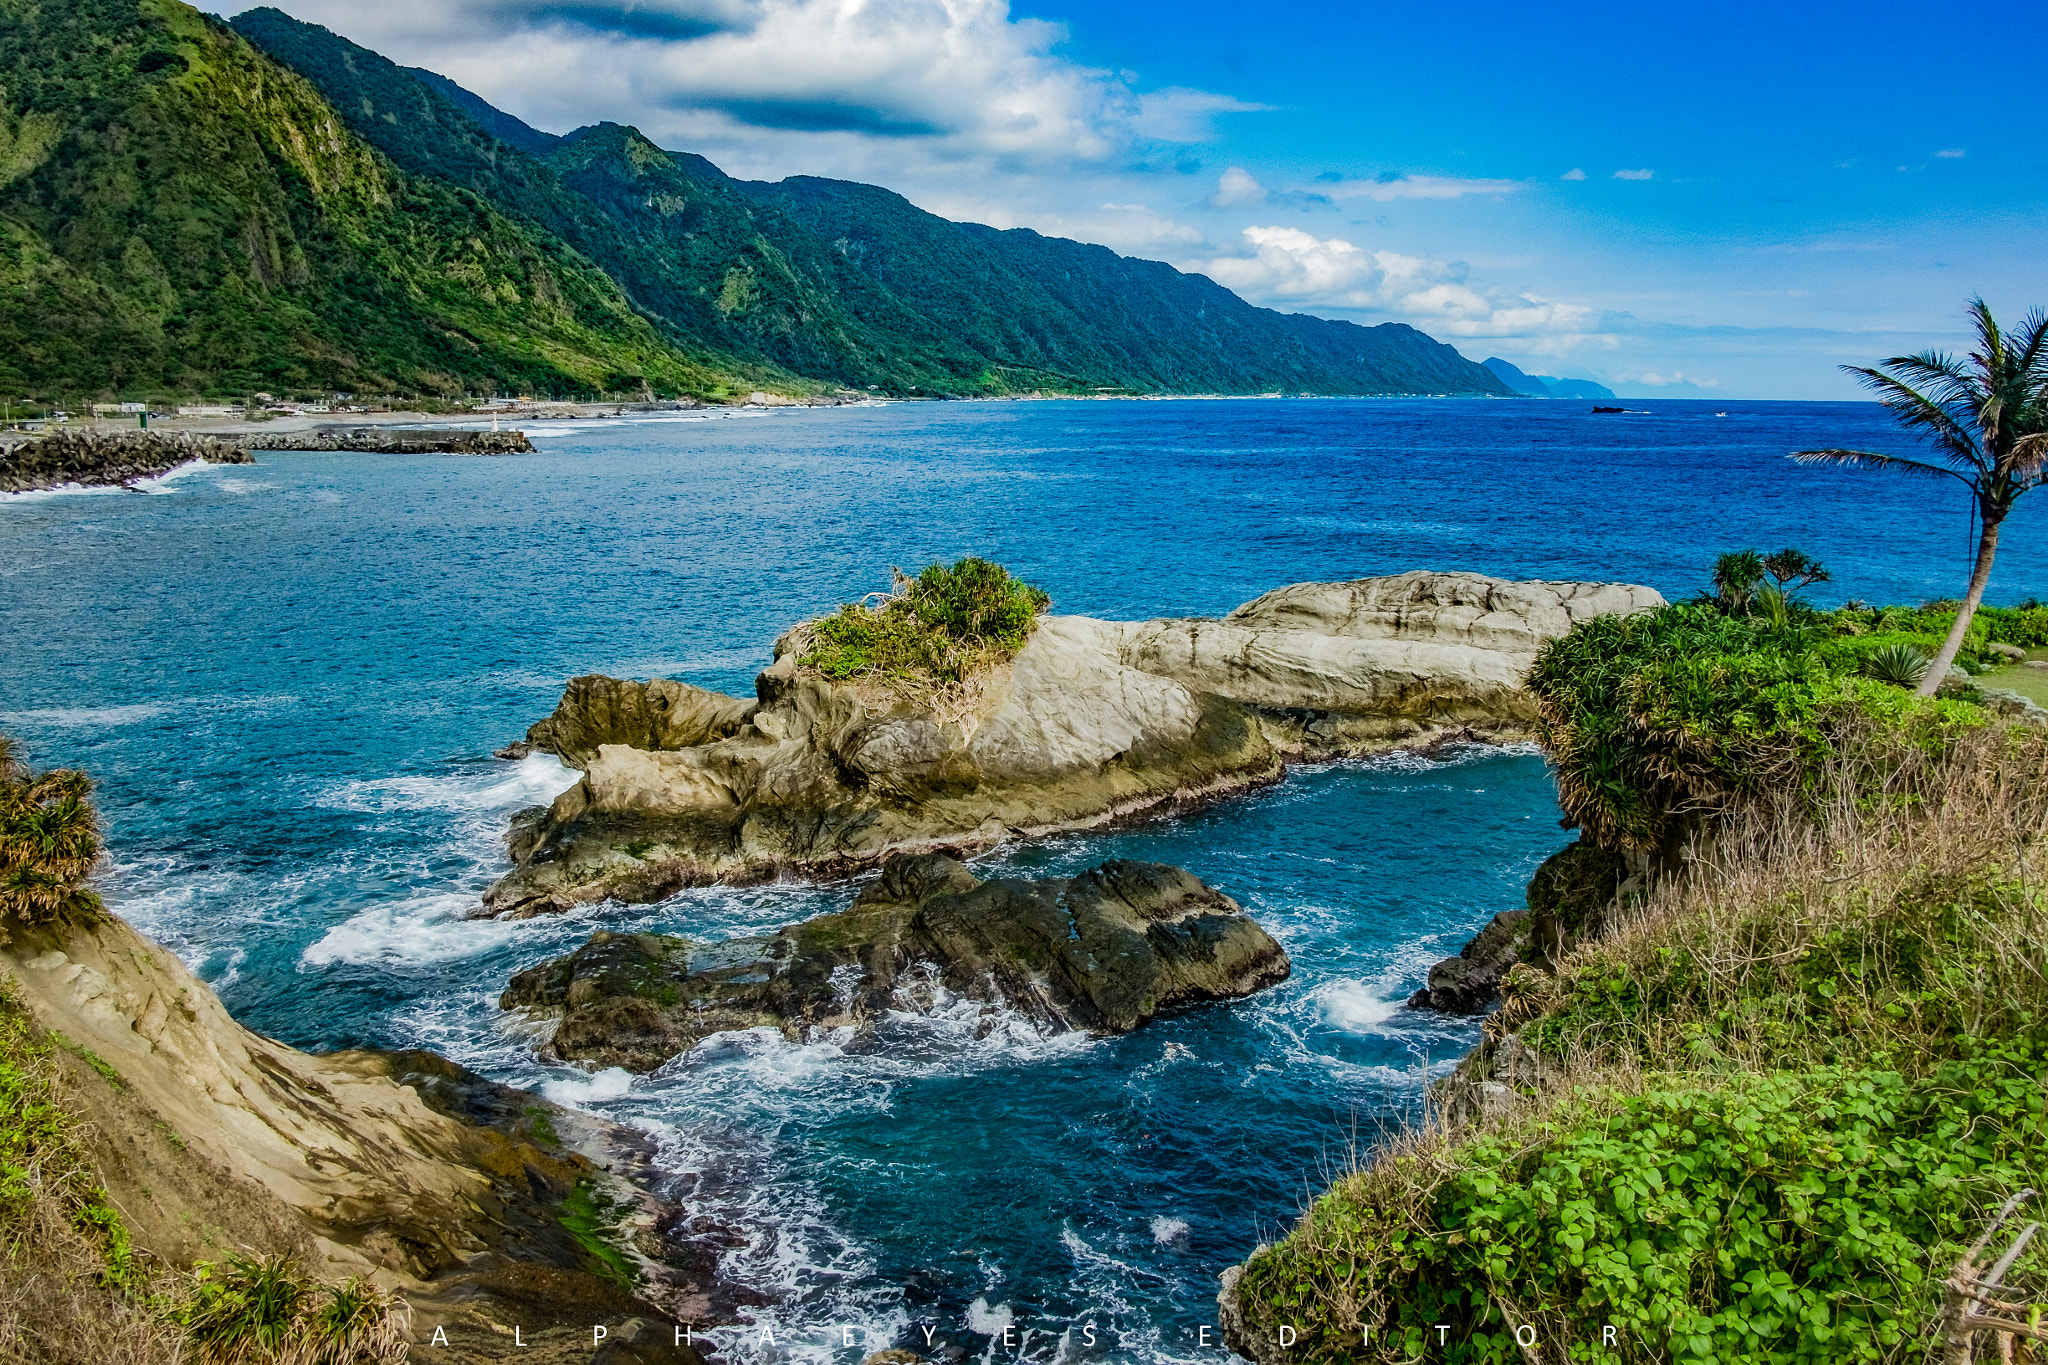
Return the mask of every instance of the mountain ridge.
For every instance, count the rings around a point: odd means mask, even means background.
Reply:
[[[726,402],[763,388],[796,396],[851,391],[918,396],[1090,393],[1510,394],[1493,373],[1401,323],[1373,327],[1257,308],[1206,278],[1082,243],[942,219],[881,188],[801,176],[770,185],[737,181],[701,156],[659,148],[634,129],[604,123],[559,136],[532,128],[436,73],[402,67],[327,30],[262,7],[223,22],[175,0],[0,0],[0,389],[55,395],[357,391],[449,396],[487,392],[684,394]]]

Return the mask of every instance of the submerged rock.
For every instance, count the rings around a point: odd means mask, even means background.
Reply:
[[[500,1006],[558,1019],[551,1051],[566,1059],[647,1072],[713,1032],[769,1026],[799,1041],[814,1027],[868,1029],[886,1010],[926,1010],[950,996],[1007,1006],[1044,1027],[1118,1033],[1133,1029],[1165,1008],[1200,1001],[1241,997],[1287,978],[1288,955],[1237,903],[1179,868],[1117,859],[1069,879],[978,881],[963,864],[943,855],[895,856],[850,908],[765,935],[701,945],[679,937],[599,932],[575,952],[514,976]]]
[[[1003,840],[1168,814],[1279,779],[1288,763],[1426,745],[1450,734],[1495,740],[1527,736],[1536,708],[1519,684],[1540,642],[1594,615],[1652,609],[1664,600],[1651,589],[1626,585],[1510,582],[1467,574],[1415,573],[1348,583],[1299,585],[1264,595],[1222,619],[1114,623],[1079,617],[1042,618],[1019,654],[949,709],[866,682],[835,682],[800,669],[784,642],[751,702],[671,682],[579,677],[527,740],[584,769],[585,778],[541,814],[523,816],[512,846],[518,866],[489,890],[478,913],[523,916],[604,900],[655,901],[686,885],[847,874],[899,852],[980,851]]]

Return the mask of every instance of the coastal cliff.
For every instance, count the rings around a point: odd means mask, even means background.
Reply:
[[[1288,765],[1461,738],[1526,738],[1538,715],[1520,680],[1541,643],[1595,617],[1642,612],[1663,604],[1654,590],[1631,585],[1505,581],[1472,574],[1416,573],[1344,583],[1292,585],[1255,599],[1220,620],[1170,619],[1125,624],[1072,616],[1040,618],[1015,656],[942,699],[806,670],[787,635],[751,703],[666,680],[638,683],[592,676],[572,682],[555,714],[531,729],[527,742],[584,769],[584,778],[550,807],[516,816],[511,845],[517,867],[487,892],[478,913],[522,917],[602,900],[655,901],[686,885],[845,875],[902,852],[970,852],[1023,838],[1170,813],[1280,779]]]
[[[670,1321],[703,1321],[721,1311],[706,1257],[666,1238],[681,1216],[628,1177],[645,1171],[652,1150],[640,1135],[494,1083],[425,1052],[305,1054],[241,1027],[171,952],[111,915],[43,923],[10,922],[0,958],[3,1001],[66,1058],[65,1103],[91,1140],[90,1155],[131,1254],[155,1266],[182,1267],[240,1248],[259,1256],[288,1256],[323,1280],[363,1277],[409,1303],[414,1339],[424,1342],[438,1329],[464,1360],[590,1360],[594,1326],[604,1325],[616,1348],[597,1358],[624,1365],[636,1337],[670,1347]],[[660,1358],[696,1361],[687,1346]]]

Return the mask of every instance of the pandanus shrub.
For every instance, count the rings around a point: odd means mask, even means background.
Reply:
[[[93,915],[101,909],[99,899],[85,884],[101,852],[98,818],[90,800],[91,780],[82,772],[61,769],[36,774],[14,758],[11,743],[0,736],[0,922],[9,917],[31,924],[47,923],[68,915]]]

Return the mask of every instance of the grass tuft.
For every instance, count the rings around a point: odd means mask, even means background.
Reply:
[[[796,645],[799,665],[834,679],[874,678],[956,685],[1015,656],[1050,603],[1047,593],[1010,575],[1004,567],[972,556],[949,566],[933,563],[913,578],[894,570],[894,591],[840,607],[836,613],[805,624]]]

